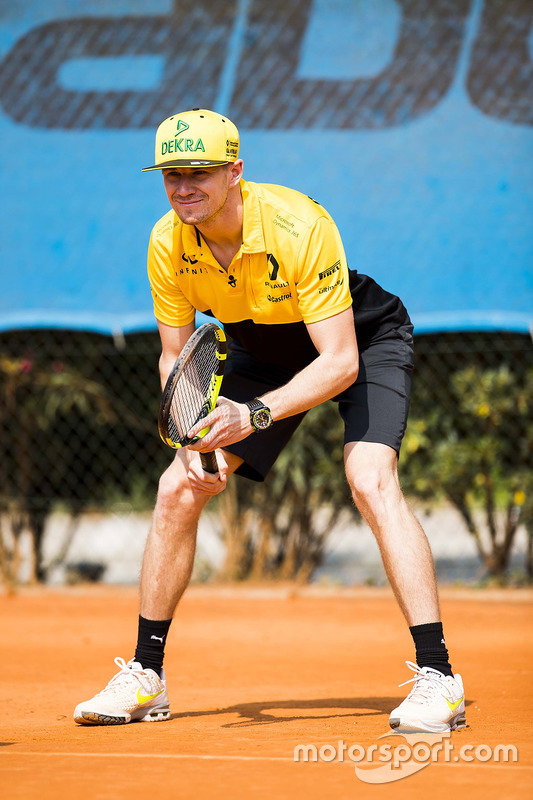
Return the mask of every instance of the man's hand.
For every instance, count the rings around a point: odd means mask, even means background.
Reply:
[[[209,426],[210,430],[204,437],[188,447],[188,449],[203,452],[207,452],[226,447],[247,437],[253,430],[250,421],[250,413],[248,408],[245,404],[241,404],[219,396],[216,408],[206,417],[194,426],[188,433],[189,437],[197,435],[205,428]]]
[[[195,493],[213,496],[217,495],[226,489],[229,470],[223,454],[219,451],[216,455],[218,467],[218,472],[214,474],[204,471],[202,467],[199,453],[195,452],[188,452],[190,447],[186,448],[188,461],[188,478],[192,489]]]

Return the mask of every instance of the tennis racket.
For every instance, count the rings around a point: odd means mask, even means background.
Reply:
[[[169,446],[176,449],[190,445],[207,434],[209,426],[202,430],[199,435],[191,439],[186,434],[200,420],[206,417],[215,407],[222,381],[227,352],[226,337],[221,327],[214,323],[207,323],[200,326],[188,340],[175,363],[166,383],[161,400],[158,419],[158,426],[161,439]],[[200,453],[203,471],[215,474],[218,470],[215,452]]]

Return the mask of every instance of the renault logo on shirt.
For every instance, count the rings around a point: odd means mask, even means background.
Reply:
[[[269,274],[269,279],[274,282],[277,278],[279,270],[279,264],[278,262],[272,253],[267,253],[267,263],[270,267]]]
[[[273,254],[269,253],[267,255],[267,263],[270,267],[268,275],[269,280],[264,283],[265,287],[272,289],[280,289],[289,287],[289,283],[280,278],[277,281],[279,272],[280,266]]]

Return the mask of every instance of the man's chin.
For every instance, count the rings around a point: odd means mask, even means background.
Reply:
[[[192,210],[188,211],[180,209],[176,213],[181,222],[185,224],[194,225],[201,223],[204,219],[205,215],[198,212]]]

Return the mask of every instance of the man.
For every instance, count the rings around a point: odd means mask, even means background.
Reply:
[[[209,434],[185,450],[178,450],[174,461],[161,478],[156,506],[143,560],[138,641],[133,660],[115,659],[120,670],[101,693],[76,707],[74,719],[81,724],[115,724],[169,719],[170,714],[163,663],[164,644],[175,609],[191,577],[198,519],[211,496],[221,493],[233,472],[262,481],[308,409],[334,397],[345,424],[345,469],[355,502],[376,536],[390,583],[412,632],[418,664],[407,663],[415,673],[413,689],[406,700],[391,713],[390,725],[401,730],[446,731],[464,725],[464,695],[460,675],[453,676],[443,635],[433,563],[427,539],[401,493],[397,471],[398,455],[407,420],[412,367],[412,325],[400,300],[382,289],[373,280],[348,269],[341,239],[332,218],[318,203],[291,189],[242,181],[243,163],[238,157],[239,133],[231,121],[209,110],[196,109],[171,116],[157,128],[155,164],[146,170],[161,170],[171,209],[154,227],[149,244],[148,270],[162,345],[160,372],[163,386],[177,356],[194,330],[195,311],[210,312],[223,323],[232,341],[222,392],[215,410],[191,430],[190,437],[209,424]],[[219,473],[204,473],[198,452],[216,450]]]

